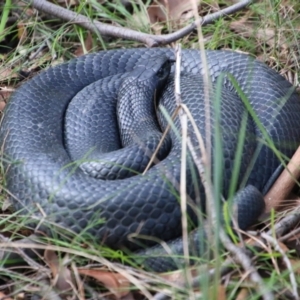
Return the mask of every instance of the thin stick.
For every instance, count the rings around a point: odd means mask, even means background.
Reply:
[[[39,11],[52,15],[66,21],[74,23],[95,33],[124,39],[138,41],[150,47],[169,44],[185,36],[190,33],[200,24],[203,26],[214,22],[222,17],[232,14],[246,7],[255,1],[252,0],[244,0],[217,12],[206,16],[203,19],[199,18],[199,20],[173,33],[164,35],[157,35],[147,34],[127,28],[118,27],[100,22],[95,20],[92,20],[85,16],[74,12],[44,0],[23,0]]]
[[[296,182],[300,175],[300,146],[297,150],[286,167],[276,181],[270,190],[263,199],[265,199],[266,207],[265,212],[270,212],[272,208],[276,209],[282,206],[283,202],[289,195]]]
[[[300,216],[299,209],[296,213],[290,214],[286,216],[272,227],[267,233],[270,235],[274,233],[275,232],[277,238],[282,237],[285,233],[290,231],[292,227],[293,227],[300,223]]]
[[[182,139],[181,143],[182,147],[181,156],[181,161],[180,184],[180,200],[182,219],[181,217],[182,227],[183,252],[186,265],[190,264],[189,263],[189,255],[188,232],[187,209],[186,172],[187,167],[186,163],[187,155],[187,149],[188,127],[188,122],[187,115],[182,113],[184,112],[179,108],[179,115],[182,131]],[[182,55],[181,50],[181,46],[182,45],[178,44],[175,51],[176,53],[175,81],[175,96],[177,107],[180,108],[182,103],[181,94],[180,81],[181,59]],[[189,287],[191,287],[192,281],[191,273],[187,270],[186,274]],[[195,299],[191,288],[189,295],[189,299]]]

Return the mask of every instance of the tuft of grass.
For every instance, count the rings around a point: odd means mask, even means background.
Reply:
[[[7,33],[6,28],[7,23],[9,14],[11,9],[11,0],[6,0],[2,11],[0,22],[0,43],[4,39]]]

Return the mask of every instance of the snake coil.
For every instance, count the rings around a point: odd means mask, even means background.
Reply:
[[[178,193],[180,178],[181,143],[175,130],[170,131],[171,148],[169,154],[144,175],[131,174],[128,179],[124,173],[112,180],[98,179],[87,174],[78,167],[77,156],[82,158],[86,148],[81,148],[81,144],[93,145],[103,152],[116,151],[120,142],[117,137],[118,125],[115,114],[117,102],[113,100],[122,81],[131,72],[142,65],[146,67],[157,57],[175,58],[172,49],[131,49],[106,51],[81,57],[43,72],[21,86],[12,96],[5,110],[0,135],[6,172],[6,187],[15,208],[25,214],[41,216],[41,208],[46,215],[45,221],[79,233],[87,234],[108,246],[117,249],[124,246],[134,250],[140,245],[127,238],[132,234],[154,237],[159,240],[168,241],[181,236],[181,211]],[[220,129],[223,158],[221,187],[225,199],[228,195],[241,126],[246,126],[237,182],[237,188],[242,184],[246,173],[246,186],[252,186],[262,192],[271,176],[280,165],[280,161],[268,144],[266,133],[283,158],[292,156],[300,141],[300,100],[292,85],[276,72],[262,63],[242,54],[226,51],[206,51],[207,67],[202,62],[198,50],[182,50],[181,89],[183,102],[188,106],[203,137],[205,137],[205,110],[203,73],[208,72],[212,82],[210,108],[212,129],[212,157],[219,153],[215,143],[215,128]],[[204,192],[197,173],[189,160],[186,172],[187,184],[186,188],[189,199],[196,199],[200,191],[202,207],[204,204]],[[162,91],[159,103],[171,115],[175,108],[173,69]],[[131,160],[129,167],[140,162],[140,156],[135,154],[135,147],[129,156],[114,156],[115,163]],[[231,76],[235,79],[257,119],[247,109],[235,88]],[[240,227],[247,223],[247,214],[254,206],[250,200],[240,215]],[[67,149],[73,140],[80,138],[82,143],[70,154]],[[192,204],[187,208],[191,222],[198,223]],[[78,133],[77,126],[83,126],[95,134],[84,136]],[[168,125],[164,115],[158,114],[158,120],[162,130]],[[215,100],[221,97],[220,114],[216,114]],[[100,108],[95,106],[98,92],[105,96],[100,101]],[[70,110],[74,99],[80,99],[74,111]],[[86,124],[82,124],[81,115],[88,115]],[[97,125],[99,119],[106,126],[100,130]],[[175,120],[174,126],[180,131],[180,122]],[[144,245],[153,245],[151,241],[143,241]],[[104,153],[105,160],[110,157],[110,153]],[[192,133],[191,141],[198,142]],[[71,121],[72,127],[63,127]],[[212,160],[212,171],[216,163]],[[220,85],[217,78],[223,78]],[[91,136],[99,140],[93,142]],[[264,133],[257,122],[264,128]],[[72,161],[73,154],[76,159]]]

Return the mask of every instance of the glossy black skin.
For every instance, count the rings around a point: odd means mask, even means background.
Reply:
[[[145,176],[139,175],[124,179],[111,180],[95,179],[85,174],[71,159],[65,147],[64,134],[64,120],[65,112],[72,98],[85,87],[103,78],[128,72],[157,56],[164,56],[175,59],[172,49],[160,49],[156,48],[104,51],[82,57],[43,72],[26,83],[15,92],[7,106],[1,129],[0,138],[4,153],[6,171],[6,186],[16,209],[23,209],[22,213],[41,216],[40,206],[47,215],[46,220],[79,233],[87,234],[108,246],[116,249],[125,246],[131,249],[140,248],[137,244],[128,241],[128,235],[137,232],[142,235],[168,241],[181,235],[181,212],[178,193],[174,192],[180,179],[181,142],[172,131],[170,135],[172,144],[170,152],[164,160],[150,169]],[[300,139],[300,101],[291,84],[273,70],[243,54],[224,51],[207,51],[207,65],[211,79],[215,84],[220,73],[230,73],[235,78],[270,137],[283,154],[290,157],[298,146]],[[224,160],[222,187],[223,195],[227,196],[234,160],[239,130],[245,108],[227,76],[223,82],[221,112],[219,123],[221,128]],[[273,151],[259,142],[263,140],[263,136],[253,120],[248,116],[246,136],[241,163],[238,185],[242,180],[258,146],[260,150],[247,182],[261,191],[280,163]],[[204,138],[205,126],[203,93],[204,85],[200,75],[204,70],[197,50],[184,50],[182,58],[182,82],[181,86],[183,102],[188,106]],[[171,115],[176,105],[173,100],[173,69],[168,84],[162,92],[161,103]],[[187,191],[191,199],[195,198],[196,185],[204,193],[198,177],[188,168],[187,173]],[[197,217],[189,206],[188,211],[192,222],[197,223]],[[241,217],[239,223],[240,227],[248,226],[247,217]],[[159,121],[163,130],[166,125],[164,118],[160,114]],[[248,202],[243,212],[247,216],[252,202]],[[118,85],[112,83],[108,88],[113,94]],[[212,124],[216,124],[214,110],[211,109]],[[204,207],[204,196],[200,201]],[[175,121],[176,127],[180,127],[179,122]],[[192,133],[191,137],[194,142],[196,138]],[[45,228],[51,227],[44,222]],[[151,245],[151,241],[143,244]]]

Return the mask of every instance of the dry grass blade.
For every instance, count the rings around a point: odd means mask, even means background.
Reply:
[[[286,265],[288,269],[290,278],[290,283],[291,281],[293,295],[295,299],[299,299],[298,288],[297,283],[294,272],[292,267],[291,262],[288,258],[282,246],[273,238],[269,235],[264,233],[262,233],[262,237],[272,244],[277,252],[278,251],[279,251],[283,258],[284,262]]]

